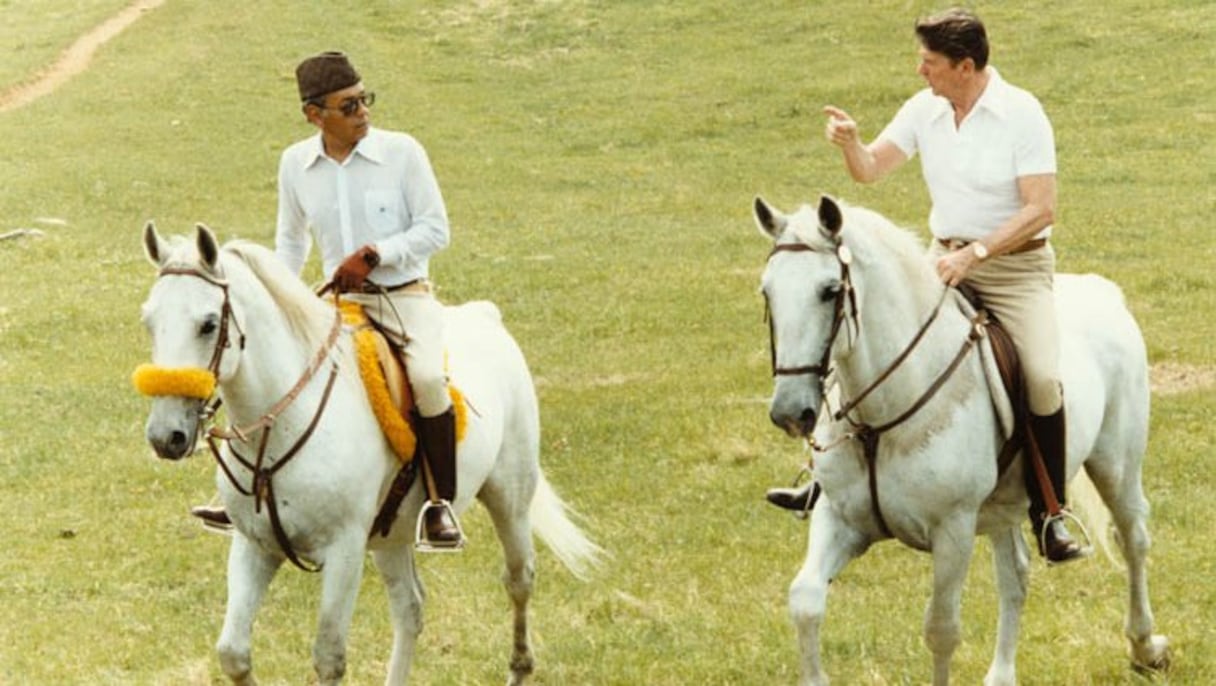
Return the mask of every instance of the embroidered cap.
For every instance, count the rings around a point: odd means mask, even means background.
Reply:
[[[327,51],[306,59],[295,69],[301,102],[319,98],[336,91],[355,85],[361,81],[361,77],[344,53],[335,51]]]

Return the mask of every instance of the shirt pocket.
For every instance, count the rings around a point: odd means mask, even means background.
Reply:
[[[404,225],[401,209],[401,200],[398,194],[392,191],[382,190],[366,191],[365,198],[365,214],[368,225],[378,238],[390,236],[400,230]]]

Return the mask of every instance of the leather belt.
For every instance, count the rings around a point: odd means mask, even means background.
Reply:
[[[1026,241],[1018,247],[1001,254],[1018,254],[1032,251],[1044,247],[1048,243],[1048,238],[1037,238]],[[944,247],[950,250],[957,250],[965,247],[974,241],[969,240],[955,239],[947,239],[937,238],[937,242]]]
[[[407,288],[425,282],[425,278],[418,278],[403,283],[390,286],[382,286],[369,281],[364,281],[360,289],[362,293],[369,294],[376,294],[384,292],[389,293]]]

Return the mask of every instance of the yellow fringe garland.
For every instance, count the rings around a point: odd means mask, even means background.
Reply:
[[[362,379],[373,411],[388,441],[402,463],[411,462],[416,446],[416,436],[392,400],[383,371],[380,366],[375,340],[376,332],[366,325],[366,318],[361,307],[357,303],[345,302],[340,305],[344,321],[348,324],[361,327],[354,334],[355,350]],[[449,385],[449,392],[455,412],[457,442],[463,439],[467,425],[467,408],[462,395],[454,386]]]
[[[209,370],[198,368],[165,368],[150,364],[140,364],[132,374],[132,383],[141,394],[149,396],[178,396],[205,400],[211,397],[215,390],[216,380],[214,376]]]

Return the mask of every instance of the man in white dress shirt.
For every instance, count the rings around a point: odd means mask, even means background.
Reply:
[[[319,132],[290,146],[282,153],[278,175],[279,201],[275,244],[278,257],[299,274],[314,242],[319,247],[323,268],[344,300],[357,302],[404,354],[417,413],[415,422],[422,454],[423,479],[431,500],[424,514],[426,543],[439,548],[461,548],[464,538],[451,506],[456,494],[455,419],[446,378],[441,304],[434,297],[428,277],[429,258],[450,243],[449,223],[440,190],[425,150],[411,135],[371,127],[369,107],[374,103],[374,94],[365,90],[361,77],[343,52],[325,52],[305,59],[295,70],[303,114]],[[196,515],[214,522],[215,508],[196,508]]]

